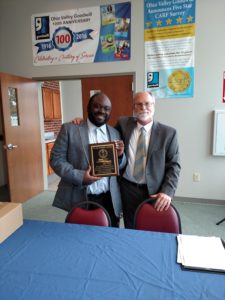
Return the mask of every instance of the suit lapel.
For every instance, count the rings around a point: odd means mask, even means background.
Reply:
[[[107,132],[107,133],[109,141],[113,141],[117,139],[119,138],[117,137],[114,130],[112,130],[111,126],[107,125],[106,124]]]
[[[107,133],[109,141],[111,141],[115,139],[115,138],[112,131],[111,131],[110,127],[106,124]]]
[[[137,123],[136,119],[132,118],[130,120],[129,118],[125,129],[125,139],[124,144],[125,142],[125,147],[127,150],[129,146],[129,142],[133,131],[137,124]]]
[[[159,131],[158,124],[157,122],[153,122],[151,134],[148,150],[148,154],[147,161],[151,156],[152,152],[156,150],[158,142],[157,142],[159,135]]]
[[[87,122],[83,122],[79,127],[79,129],[80,137],[84,152],[85,156],[86,160],[87,158],[88,164],[89,162],[89,142],[88,129]]]

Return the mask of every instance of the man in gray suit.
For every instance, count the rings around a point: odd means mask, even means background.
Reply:
[[[101,93],[97,93],[90,98],[87,109],[88,111],[88,119],[77,126],[69,122],[62,125],[62,126],[51,153],[50,164],[52,168],[61,179],[54,199],[53,206],[69,211],[77,202],[89,200],[94,201],[104,206],[108,212],[111,218],[112,226],[117,227],[119,223],[119,218],[122,208],[120,191],[116,176],[106,177],[100,177],[92,176],[89,161],[89,143],[99,143],[111,141],[115,141],[117,152],[119,159],[119,168],[123,168],[126,163],[126,158],[124,154],[124,145],[120,138],[118,131],[106,124],[110,117],[111,109],[111,102],[105,94]]]
[[[170,127],[153,120],[155,109],[155,98],[151,93],[145,92],[139,92],[134,95],[134,117],[123,117],[119,119],[116,128],[120,133],[125,145],[125,151],[128,162],[121,180],[121,191],[123,206],[124,221],[126,228],[133,228],[134,224],[134,218],[135,212],[139,204],[144,200],[150,197],[156,199],[155,208],[159,211],[165,210],[169,207],[176,190],[181,167],[180,168],[179,150],[176,130]],[[142,155],[143,159],[139,156],[139,164],[141,159],[143,165],[141,171],[139,165],[139,177],[134,173],[137,148],[140,131],[143,131],[146,152]]]

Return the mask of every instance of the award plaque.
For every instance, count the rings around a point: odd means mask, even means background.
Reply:
[[[94,176],[104,177],[109,176],[117,176],[119,175],[118,162],[118,158],[115,143],[113,142],[108,142],[106,143],[102,143],[90,144],[89,146],[90,156],[91,174]]]

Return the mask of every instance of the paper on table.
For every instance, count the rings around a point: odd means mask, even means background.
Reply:
[[[178,245],[177,262],[181,263],[185,267],[201,269],[212,270],[225,271],[225,251],[224,247],[220,238],[216,237],[207,237],[187,235],[177,235]]]

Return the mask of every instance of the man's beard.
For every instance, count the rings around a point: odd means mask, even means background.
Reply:
[[[145,121],[150,120],[151,122],[152,118],[152,114],[149,112],[142,112],[140,113],[134,113],[134,115],[137,119],[141,121]]]
[[[88,117],[91,122],[97,127],[99,127],[107,123],[110,117],[111,116],[106,115],[108,114],[98,112],[94,113],[92,112],[88,112]],[[103,117],[102,121],[95,120],[97,119],[95,118],[99,115],[99,116],[103,116]]]

